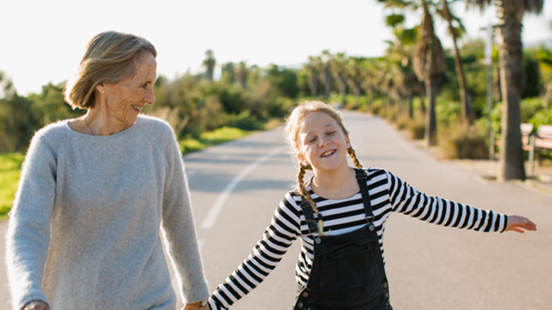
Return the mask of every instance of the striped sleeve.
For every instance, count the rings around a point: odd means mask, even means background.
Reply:
[[[209,299],[209,305],[210,309],[228,309],[236,302],[258,286],[270,273],[273,270],[294,241],[300,234],[300,221],[298,207],[289,192],[279,205],[270,224],[265,231],[263,237],[257,243],[248,257],[238,267],[230,276],[225,279],[224,283],[220,284]]]
[[[434,196],[430,196],[413,188],[410,185],[391,173],[387,172],[388,176],[389,197],[393,212],[399,212],[424,221],[447,227],[454,227],[464,229],[468,229],[483,232],[503,232],[507,224],[507,216],[490,210],[484,210],[475,208],[471,206]]]

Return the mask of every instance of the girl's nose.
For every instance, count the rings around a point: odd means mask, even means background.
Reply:
[[[328,145],[330,143],[329,139],[321,138],[320,139],[320,144],[318,145],[323,146]]]

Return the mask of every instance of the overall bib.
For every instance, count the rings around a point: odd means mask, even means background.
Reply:
[[[389,301],[389,291],[377,235],[367,187],[367,175],[362,169],[355,169],[357,180],[361,190],[367,223],[362,227],[351,232],[334,236],[319,236],[314,213],[307,201],[303,199],[301,206],[306,218],[310,233],[315,234],[314,243],[314,261],[307,286],[299,286],[297,300],[293,309],[298,310],[392,310]]]

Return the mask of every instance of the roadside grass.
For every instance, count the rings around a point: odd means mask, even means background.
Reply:
[[[223,127],[213,131],[201,133],[199,139],[184,139],[179,141],[180,150],[182,154],[185,154],[193,152],[202,150],[208,147],[242,138],[254,132],[230,127]]]
[[[20,176],[20,171],[24,158],[24,153],[0,153],[0,184],[3,184],[0,188],[0,220],[6,219],[10,210],[14,200]],[[201,134],[199,139],[184,139],[179,141],[180,151],[184,154],[196,151],[199,151],[211,146],[223,143],[242,138],[254,132],[228,127],[223,127],[211,132],[206,132]]]
[[[0,220],[6,219],[11,207],[12,203],[15,197],[19,179],[21,166],[24,159],[24,153],[5,153],[0,155],[0,184],[3,184],[0,188]]]

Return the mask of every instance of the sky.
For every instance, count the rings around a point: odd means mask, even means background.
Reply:
[[[386,45],[385,41],[393,38],[390,30],[384,24],[384,16],[390,12],[375,0],[288,0],[270,1],[248,0],[158,0],[154,1],[132,0],[100,0],[90,1],[66,0],[0,0],[0,69],[12,79],[19,94],[39,93],[42,86],[50,82],[57,84],[72,77],[76,71],[88,41],[98,33],[109,30],[130,33],[144,37],[154,44],[158,52],[158,73],[172,79],[188,71],[196,73],[202,70],[201,65],[207,49],[212,49],[218,64],[245,61],[250,65],[266,66],[272,63],[282,66],[298,66],[308,60],[308,56],[318,55],[327,48],[331,53],[344,52],[350,56],[374,57],[383,55]],[[545,1],[544,13],[539,16],[526,14],[523,20],[524,28],[522,37],[524,44],[552,38],[552,32],[547,21],[552,20],[552,5]],[[463,5],[455,5],[452,10],[464,21],[469,38],[483,37],[484,33],[480,28],[496,20],[494,8],[482,13],[474,9],[465,10]],[[437,22],[436,29],[444,47],[449,48],[451,43],[444,24]],[[415,19],[409,18],[407,23],[413,23]]]

